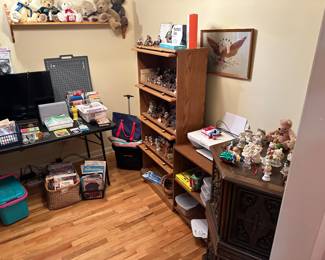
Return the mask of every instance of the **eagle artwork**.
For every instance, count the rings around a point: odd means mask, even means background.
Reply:
[[[252,45],[253,29],[244,29],[240,31],[230,30],[202,30],[202,39],[203,41],[201,45],[209,48],[209,72],[217,74],[223,76],[231,77],[243,79],[248,79],[250,76],[250,61],[251,49]]]

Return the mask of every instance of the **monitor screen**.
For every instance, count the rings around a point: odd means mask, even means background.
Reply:
[[[19,120],[33,119],[38,118],[38,105],[48,103],[54,102],[54,98],[52,86],[49,72],[46,71],[42,72],[36,72],[15,74],[3,75],[0,76],[0,120],[8,118],[11,120],[21,121]]]

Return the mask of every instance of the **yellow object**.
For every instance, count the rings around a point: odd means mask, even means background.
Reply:
[[[78,108],[77,110],[76,106],[73,106],[71,109],[72,114],[73,116],[73,120],[76,121],[78,120]]]
[[[184,188],[191,192],[192,190],[192,188],[190,184],[191,174],[191,173],[186,171],[181,173],[176,174],[176,176],[175,176],[177,180],[183,184]]]

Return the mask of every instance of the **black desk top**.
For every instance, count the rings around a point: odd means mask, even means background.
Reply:
[[[107,126],[100,127],[97,125],[92,125],[85,122],[82,123],[86,125],[87,125],[89,129],[89,131],[76,134],[75,134],[70,131],[69,130],[70,135],[68,136],[60,137],[56,137],[54,133],[55,132],[49,132],[51,134],[43,139],[31,144],[19,144],[3,148],[0,148],[0,154],[11,153],[9,152],[19,151],[23,151],[23,150],[38,146],[47,144],[61,141],[66,140],[71,138],[80,137],[88,135],[111,130],[115,127],[115,126],[114,122]],[[41,132],[48,132],[48,131],[46,127],[40,123],[39,127]],[[78,127],[78,123],[76,122],[75,121],[73,128]]]

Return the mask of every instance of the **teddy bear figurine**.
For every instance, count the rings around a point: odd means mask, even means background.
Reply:
[[[64,22],[80,22],[82,21],[82,17],[81,14],[76,11],[73,7],[72,2],[68,1],[63,1],[61,2],[60,2],[59,6],[61,10],[57,15],[58,15],[58,17],[59,21]]]
[[[10,17],[11,15],[11,20],[16,23],[37,22],[38,16],[38,14],[34,12],[30,6],[32,0],[18,0],[16,4],[15,3],[11,9]]]
[[[37,11],[38,15],[39,14],[38,18],[38,22],[46,22],[50,21],[50,22],[54,21],[58,21],[57,15],[60,11],[59,9],[54,6],[54,0],[41,0],[40,2],[41,6]]]
[[[90,1],[86,0],[85,0],[81,3],[80,10],[80,11],[82,15],[83,21],[88,22],[98,22],[98,14],[97,9],[94,3]]]
[[[292,129],[292,121],[290,120],[281,120],[280,123],[280,127],[276,130],[272,132],[269,133],[266,137],[268,141],[282,145],[284,149],[288,150],[293,149],[294,146],[296,141],[296,136],[293,130]]]

